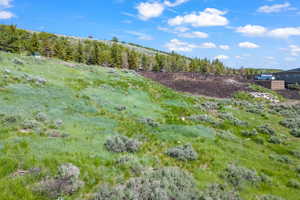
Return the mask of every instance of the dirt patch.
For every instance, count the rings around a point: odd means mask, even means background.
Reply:
[[[300,92],[295,90],[281,90],[276,92],[278,92],[278,93],[286,98],[296,100],[300,100]]]
[[[233,96],[235,92],[242,91],[252,91],[248,88],[248,84],[252,82],[240,76],[222,76],[208,75],[204,75],[197,73],[166,73],[144,72],[139,73],[146,77],[159,82],[164,85],[178,91],[187,92],[195,94],[208,96],[212,97],[223,98],[229,98]]]

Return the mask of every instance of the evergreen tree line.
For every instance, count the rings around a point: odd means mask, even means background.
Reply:
[[[218,60],[213,60],[194,58],[189,58],[173,52],[171,53],[164,53],[157,51],[152,54],[146,53],[142,51],[137,51],[123,45],[114,37],[111,43],[110,43],[89,39],[76,39],[76,38],[60,36],[44,32],[33,32],[20,29],[13,25],[0,25],[0,50],[13,53],[20,53],[28,55],[41,55],[47,57],[58,58],[67,61],[73,61],[90,65],[99,65],[117,68],[125,68],[135,70],[152,71],[159,72],[163,71],[168,72],[198,72],[206,74],[219,74],[217,75],[234,74],[248,75],[260,73],[258,70],[250,69],[232,69],[224,66],[224,64]]]

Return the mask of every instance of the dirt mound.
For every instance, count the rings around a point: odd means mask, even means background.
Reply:
[[[252,81],[247,80],[240,76],[225,76],[205,75],[197,73],[165,73],[145,72],[141,72],[141,76],[142,75],[153,80],[157,81],[166,86],[179,91],[192,93],[195,94],[208,96],[212,97],[223,98],[228,98],[233,96],[233,94],[239,91],[252,91],[248,88],[248,84]]]

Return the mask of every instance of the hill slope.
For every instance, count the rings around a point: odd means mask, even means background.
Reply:
[[[298,200],[300,195],[299,171],[300,157],[299,132],[299,106],[288,107],[272,106],[268,104],[233,100],[228,101],[210,100],[177,92],[144,78],[132,71],[98,67],[64,62],[59,60],[21,56],[0,52],[0,199],[12,200],[17,199],[146,199],[218,199],[277,199],[273,195],[289,200]],[[283,121],[288,118],[292,120]]]

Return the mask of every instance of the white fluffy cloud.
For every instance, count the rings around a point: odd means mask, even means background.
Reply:
[[[165,3],[164,4],[169,7],[173,7],[178,6],[189,1],[190,0],[175,0],[175,2],[173,2],[173,3],[167,0],[163,2]]]
[[[2,7],[7,8],[12,6],[12,0],[0,0],[0,7]]]
[[[292,36],[300,36],[300,27],[288,27],[273,29],[274,30],[269,30],[266,28],[262,26],[258,25],[245,25],[247,26],[238,27],[236,30],[236,32],[242,33],[243,35],[248,36],[265,36],[279,38],[286,39]]]
[[[289,48],[289,50],[292,56],[299,56],[300,52],[300,46],[294,45],[290,45]]]
[[[139,18],[143,20],[147,20],[153,18],[158,17],[163,13],[164,9],[164,5],[158,2],[152,2],[154,3],[146,2],[142,2],[135,8],[137,9],[139,14]]]
[[[144,2],[139,3],[137,7],[135,8],[138,10],[138,14],[139,18],[143,20],[147,20],[153,18],[158,17],[162,15],[166,7],[175,7],[180,5],[189,1],[190,0],[175,0],[174,2],[168,1],[170,0],[166,0],[162,3],[158,1]]]
[[[241,42],[240,44],[239,42],[239,47],[243,48],[247,48],[252,49],[259,48],[260,46],[254,43],[248,42]]]
[[[229,59],[229,56],[223,55],[219,55],[214,58],[220,60],[225,60]]]
[[[189,38],[208,38],[208,34],[203,32],[199,32],[196,31],[194,32],[181,33],[177,35],[180,37]]]
[[[228,24],[229,23],[228,19],[223,16],[227,13],[214,8],[206,8],[203,12],[195,13],[188,14],[183,16],[178,16],[174,18],[168,20],[168,24],[172,26],[179,26],[185,24],[187,24],[196,27],[216,26],[224,26]]]
[[[291,4],[287,2],[282,4],[277,4],[269,6],[267,5],[263,6],[258,9],[258,12],[265,13],[276,13],[281,12],[285,10],[287,10],[291,8]]]
[[[179,39],[173,39],[164,46],[170,51],[176,51],[189,52],[198,47],[197,46],[197,45],[192,44],[178,40]]]
[[[217,45],[211,42],[207,42],[205,43],[201,43],[203,44],[199,45],[199,48],[217,48]]]
[[[284,28],[280,28],[272,30],[268,33],[270,36],[280,38],[288,38],[292,36],[300,36],[300,27],[288,27]]]
[[[248,36],[263,36],[267,31],[267,29],[265,27],[257,25],[245,25],[247,26],[239,27],[235,31],[241,33]]]
[[[9,19],[14,17],[14,14],[8,11],[0,11],[0,19]]]

